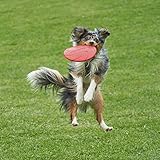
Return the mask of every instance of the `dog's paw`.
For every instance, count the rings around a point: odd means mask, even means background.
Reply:
[[[109,132],[107,131],[112,131],[113,129],[113,127],[109,127],[109,126],[105,124],[104,120],[102,120],[100,124],[101,127],[104,131]]]
[[[81,92],[77,92],[76,96],[76,100],[77,104],[80,104],[78,105],[82,104],[83,100],[83,91]]]
[[[106,132],[114,130],[113,129],[113,127],[107,127],[105,130]]]
[[[75,127],[79,125],[79,123],[72,123],[72,126]]]
[[[77,122],[77,118],[75,117],[72,122],[72,126],[78,126],[80,124]]]
[[[86,92],[85,96],[84,94],[84,101],[86,102],[90,102],[93,98],[93,93],[89,92]]]

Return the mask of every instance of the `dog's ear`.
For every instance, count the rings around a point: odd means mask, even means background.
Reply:
[[[72,32],[72,39],[75,41],[79,41],[81,37],[87,33],[88,31],[89,30],[83,27],[75,27]]]
[[[97,29],[98,31],[98,33],[100,37],[101,38],[105,40],[110,34],[110,33],[107,29],[103,28]]]

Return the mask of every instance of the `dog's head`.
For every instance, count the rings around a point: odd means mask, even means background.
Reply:
[[[94,46],[99,50],[101,49],[106,39],[110,34],[108,30],[104,28],[96,29],[93,31],[90,30],[86,28],[82,27],[75,27],[72,32],[71,38],[72,38],[73,43],[75,43],[77,45],[87,45]]]

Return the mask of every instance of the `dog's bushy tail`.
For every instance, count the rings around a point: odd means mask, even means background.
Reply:
[[[44,87],[45,91],[47,88],[51,88],[57,90],[55,91],[59,91],[60,100],[62,107],[66,110],[68,110],[69,104],[75,98],[76,92],[76,87],[72,77],[67,78],[62,75],[56,70],[51,69],[46,67],[42,67],[37,70],[31,72],[27,75],[27,79],[33,88],[38,89],[43,89]]]
[[[37,89],[42,88],[40,89],[44,88],[46,89],[52,87],[55,89],[59,89],[65,87],[65,82],[68,80],[63,76],[56,70],[51,69],[46,67],[42,67],[37,70],[31,72],[27,75],[27,79],[30,83],[33,88]]]

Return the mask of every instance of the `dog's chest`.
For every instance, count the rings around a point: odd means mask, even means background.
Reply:
[[[70,65],[69,70],[72,72],[74,72],[78,75],[83,75],[84,77],[91,76],[98,71],[99,67],[101,67],[103,60],[101,59],[94,59],[94,60],[86,62],[72,62]]]

